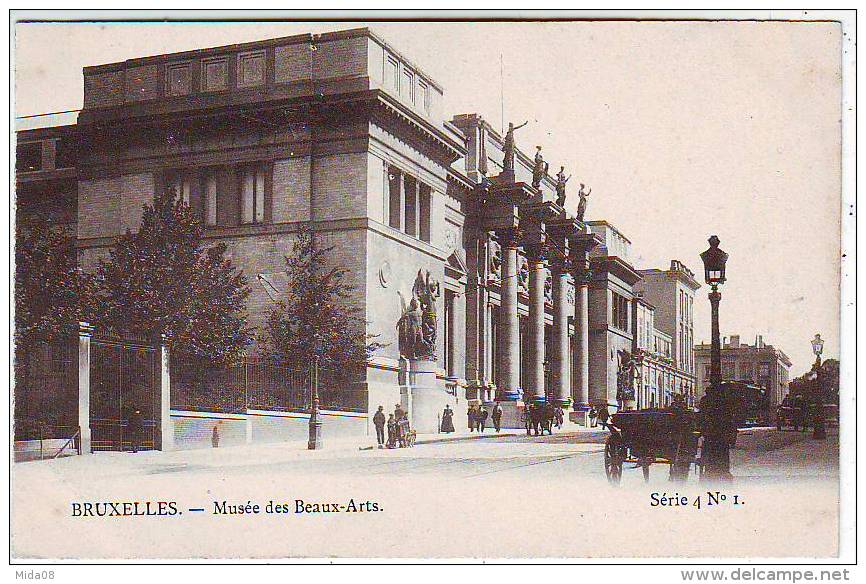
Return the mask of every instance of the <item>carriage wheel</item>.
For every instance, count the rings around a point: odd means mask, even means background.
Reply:
[[[608,438],[605,447],[604,455],[605,471],[609,482],[614,485],[619,485],[621,480],[623,463],[621,455],[621,448],[619,444],[611,438]]]

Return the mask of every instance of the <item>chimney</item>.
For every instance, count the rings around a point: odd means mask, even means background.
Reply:
[[[731,348],[739,348],[740,344],[740,336],[738,335],[731,335],[730,340],[730,344]]]
[[[722,339],[722,347],[726,348],[728,345],[727,336],[723,336]]]

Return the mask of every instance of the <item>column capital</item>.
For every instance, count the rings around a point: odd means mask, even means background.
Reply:
[[[80,337],[92,337],[94,333],[95,329],[96,328],[89,323],[84,321],[79,321],[78,333]]]
[[[520,246],[521,232],[518,228],[506,228],[493,231],[496,239],[502,248],[516,248]]]

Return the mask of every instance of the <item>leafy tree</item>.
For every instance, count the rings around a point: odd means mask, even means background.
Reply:
[[[87,320],[87,310],[81,300],[87,297],[93,280],[77,268],[75,237],[59,228],[41,224],[25,227],[19,227],[15,250],[15,344],[21,351],[37,342],[52,340],[82,319]]]
[[[111,330],[146,336],[166,335],[175,354],[220,362],[228,362],[236,358],[250,340],[250,332],[246,325],[245,303],[250,291],[245,276],[225,257],[226,245],[220,244],[204,249],[202,239],[202,228],[187,205],[169,188],[155,195],[153,204],[144,204],[141,227],[136,233],[126,232],[110,252],[108,260],[101,263],[97,272],[101,304],[97,323]]]
[[[823,361],[821,365],[820,376],[823,392],[822,400],[826,403],[838,403],[839,397],[840,378],[839,373],[839,361],[831,358]],[[790,395],[802,395],[808,399],[812,399],[815,381],[807,379],[812,370],[790,381],[789,386],[789,391]]]
[[[317,248],[313,231],[309,224],[303,224],[294,243],[292,255],[286,257],[288,284],[285,298],[279,300],[269,315],[261,339],[263,344],[281,361],[293,368],[305,370],[313,360],[318,342],[321,359],[332,370],[354,371],[366,364],[372,353],[383,345],[372,340],[376,335],[364,334],[366,322],[358,313],[358,309],[352,300],[353,286],[346,282],[347,268],[329,265],[328,256],[334,247]]]

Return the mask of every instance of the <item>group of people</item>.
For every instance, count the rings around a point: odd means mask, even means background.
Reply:
[[[377,411],[373,418],[373,422],[376,430],[378,448],[402,448],[408,446],[411,429],[407,413],[400,404],[396,404],[394,412],[388,415],[387,420],[384,413],[383,406],[379,406]],[[387,441],[386,438],[386,427],[387,429]]]
[[[470,432],[476,431],[482,434],[485,430],[488,418],[490,419],[494,428],[497,433],[501,431],[502,407],[496,402],[490,412],[482,405],[471,406],[467,413],[468,421],[468,425]]]
[[[598,406],[593,405],[589,411],[590,427],[597,427],[600,423],[602,427],[606,427],[608,421],[610,416],[607,405],[602,406]]]

